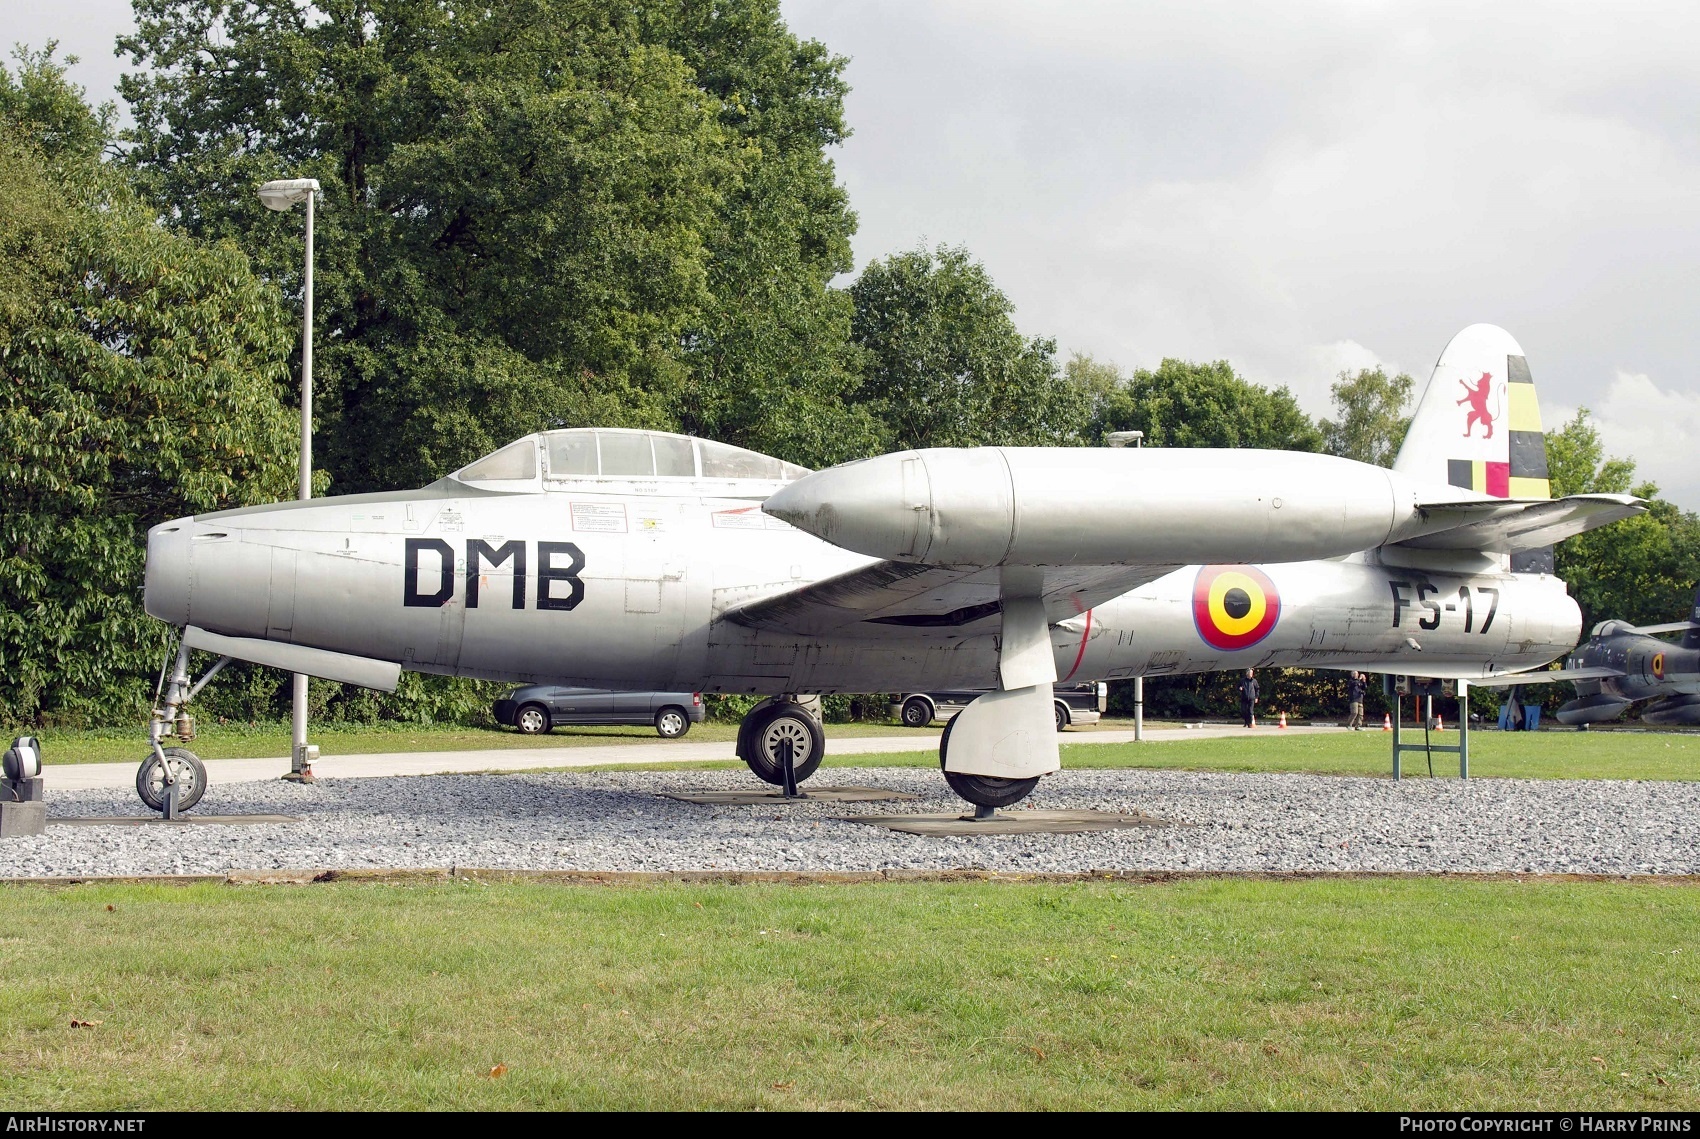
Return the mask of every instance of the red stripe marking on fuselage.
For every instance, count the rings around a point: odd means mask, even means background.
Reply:
[[[1063,678],[1063,682],[1071,680],[1082,663],[1090,632],[1092,619],[1092,610],[1088,609],[1085,613],[1085,622],[1079,648],[1075,662],[1069,673]]]

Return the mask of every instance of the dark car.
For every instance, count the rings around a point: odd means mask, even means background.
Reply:
[[[948,720],[982,693],[978,691],[907,693],[892,708],[892,714],[908,727],[921,728],[937,720]],[[1053,697],[1056,727],[1059,732],[1071,725],[1085,725],[1098,722],[1107,705],[1107,684],[1099,683],[1054,686]]]
[[[660,736],[670,739],[685,736],[692,723],[703,721],[705,712],[701,694],[692,692],[612,691],[586,688],[536,685],[518,688],[492,706],[496,722],[514,727],[523,734],[539,734],[563,725],[653,725]]]

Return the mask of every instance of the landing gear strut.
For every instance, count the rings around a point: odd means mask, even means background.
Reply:
[[[172,819],[194,807],[205,793],[207,778],[205,767],[193,752],[180,746],[163,747],[161,741],[172,737],[186,744],[195,736],[194,718],[184,710],[194,696],[230,662],[230,657],[221,657],[200,680],[191,686],[188,671],[190,648],[180,642],[173,661],[169,655],[161,671],[149,727],[149,741],[152,752],[139,766],[136,782],[138,794],[146,806]]]
[[[998,689],[979,695],[949,722],[940,740],[940,765],[952,791],[976,806],[975,820],[991,819],[997,808],[1010,806],[1030,795],[1041,777],[1059,769],[1058,715],[1053,694],[1056,673],[1045,602],[1035,593],[1025,595],[1011,588],[1022,586],[1019,575],[1005,576],[1004,587],[1009,592],[1002,602],[1002,636],[999,644]],[[953,742],[958,753],[953,759],[950,753]]]
[[[782,788],[786,798],[803,797],[796,787],[815,773],[824,758],[826,741],[820,723],[806,707],[790,697],[775,697],[758,705],[743,720],[739,731],[737,753],[759,779]]]

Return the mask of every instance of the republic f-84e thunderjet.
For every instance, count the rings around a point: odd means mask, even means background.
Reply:
[[[185,808],[201,795],[205,771],[189,752],[162,747],[190,694],[189,649],[388,690],[403,669],[514,682],[769,694],[740,726],[738,753],[759,777],[778,784],[787,758],[799,779],[813,773],[826,750],[820,726],[794,694],[942,689],[985,691],[950,723],[939,748],[945,780],[983,810],[1017,802],[1060,765],[1051,701],[1052,683],[1273,666],[1326,667],[1475,678],[1549,663],[1576,644],[1580,613],[1551,571],[1550,544],[1641,509],[1636,499],[1606,494],[1549,500],[1538,408],[1523,352],[1505,331],[1479,324],[1458,335],[1441,356],[1392,471],[1326,455],[1272,451],[982,447],[906,450],[814,472],[720,443],[660,432],[581,428],[533,433],[420,490],[328,498],[219,512],[162,523],[149,533],[145,603],[151,616],[185,628],[137,786],[156,809],[168,785]],[[1466,409],[1454,401],[1464,379],[1472,394]]]

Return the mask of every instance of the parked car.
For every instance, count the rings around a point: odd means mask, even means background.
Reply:
[[[909,728],[920,728],[939,720],[949,720],[982,692],[976,691],[959,691],[905,694],[898,703],[891,705],[891,714]],[[1097,722],[1107,707],[1107,683],[1100,682],[1074,685],[1056,685],[1053,690],[1056,724],[1059,732],[1072,725],[1089,725]]]
[[[704,720],[705,710],[700,692],[625,692],[573,687],[535,685],[520,688],[494,703],[493,714],[498,723],[510,725],[523,734],[539,734],[563,725],[652,725],[661,737],[671,739],[685,736],[691,724]]]

